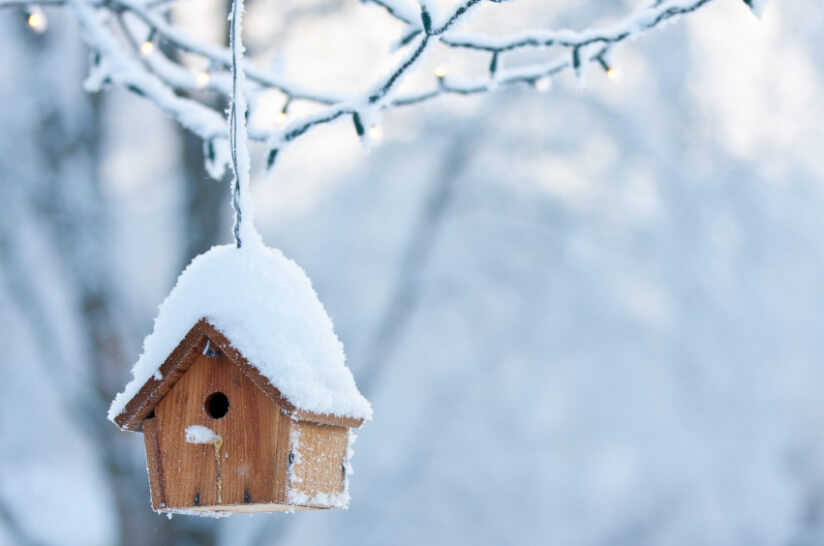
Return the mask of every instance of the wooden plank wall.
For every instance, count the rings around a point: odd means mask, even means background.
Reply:
[[[155,430],[161,461],[158,469],[162,472],[166,506],[172,507],[214,506],[220,504],[277,503],[275,468],[280,410],[225,354],[218,352],[213,358],[200,354],[189,370],[174,386],[155,408]],[[195,444],[186,442],[185,429],[192,425],[204,425],[222,438],[222,444],[217,451],[214,444]],[[206,399],[215,392],[223,392],[229,399],[229,409],[224,417],[216,419],[209,416],[205,407]]]

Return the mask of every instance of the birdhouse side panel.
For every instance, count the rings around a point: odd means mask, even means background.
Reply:
[[[301,421],[292,421],[289,433],[289,446],[287,480],[287,502],[293,504],[326,507],[345,507],[348,503],[348,492],[346,486],[346,477],[345,458],[347,453],[349,430],[345,427]]]
[[[166,506],[154,508],[193,508],[277,502],[275,468],[280,408],[254,384],[228,356],[220,351],[199,355],[191,367],[156,407],[154,428],[159,456],[158,469],[162,475]]]

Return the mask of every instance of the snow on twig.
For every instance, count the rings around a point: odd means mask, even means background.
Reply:
[[[270,166],[283,149],[313,128],[350,117],[358,135],[363,137],[378,110],[417,104],[445,95],[468,95],[485,93],[501,87],[524,84],[539,87],[539,83],[570,69],[580,76],[585,65],[595,63],[608,71],[612,70],[606,60],[617,45],[701,8],[715,0],[665,0],[639,10],[616,24],[601,29],[524,31],[502,36],[456,31],[465,16],[483,3],[501,3],[495,0],[464,0],[442,17],[434,17],[423,2],[417,12],[413,3],[396,0],[363,0],[382,8],[405,26],[403,35],[396,45],[410,48],[393,69],[354,96],[314,90],[252,65],[245,67],[246,78],[232,79],[230,72],[234,56],[232,49],[199,41],[165,20],[157,11],[165,10],[173,0],[152,0],[142,3],[132,0],[0,0],[0,7],[28,5],[69,5],[80,23],[94,60],[87,88],[93,92],[109,84],[120,85],[150,100],[188,129],[203,138],[211,149],[227,145],[226,121],[220,113],[202,103],[195,90],[205,87],[197,74],[179,63],[176,58],[156,50],[149,58],[141,59],[127,25],[118,34],[111,26],[127,12],[148,28],[151,36],[172,48],[199,56],[209,63],[208,89],[231,100],[235,87],[250,100],[254,109],[258,93],[272,89],[282,92],[286,105],[297,99],[315,105],[314,111],[301,115],[281,128],[244,127],[249,139],[268,143]],[[454,77],[434,79],[432,87],[399,94],[397,90],[406,75],[414,71],[435,43],[455,49],[467,49],[490,56],[489,74],[462,81]],[[568,50],[566,59],[514,67],[503,66],[501,58],[510,52],[530,48]],[[763,0],[759,0],[758,7],[763,8]],[[219,171],[212,166],[213,175]]]

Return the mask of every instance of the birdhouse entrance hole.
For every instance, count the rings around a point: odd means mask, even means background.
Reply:
[[[204,407],[208,416],[214,419],[219,419],[224,417],[227,413],[229,409],[229,401],[226,395],[221,392],[216,392],[209,395],[206,399]]]

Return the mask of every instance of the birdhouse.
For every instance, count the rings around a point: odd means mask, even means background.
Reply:
[[[192,261],[162,305],[152,334],[144,341],[144,352],[133,368],[134,378],[113,402],[108,415],[121,429],[143,432],[152,506],[158,512],[206,515],[346,507],[349,499],[348,488],[353,431],[371,417],[371,407],[357,389],[330,321],[303,271],[278,251],[260,246],[250,251],[218,246]]]

